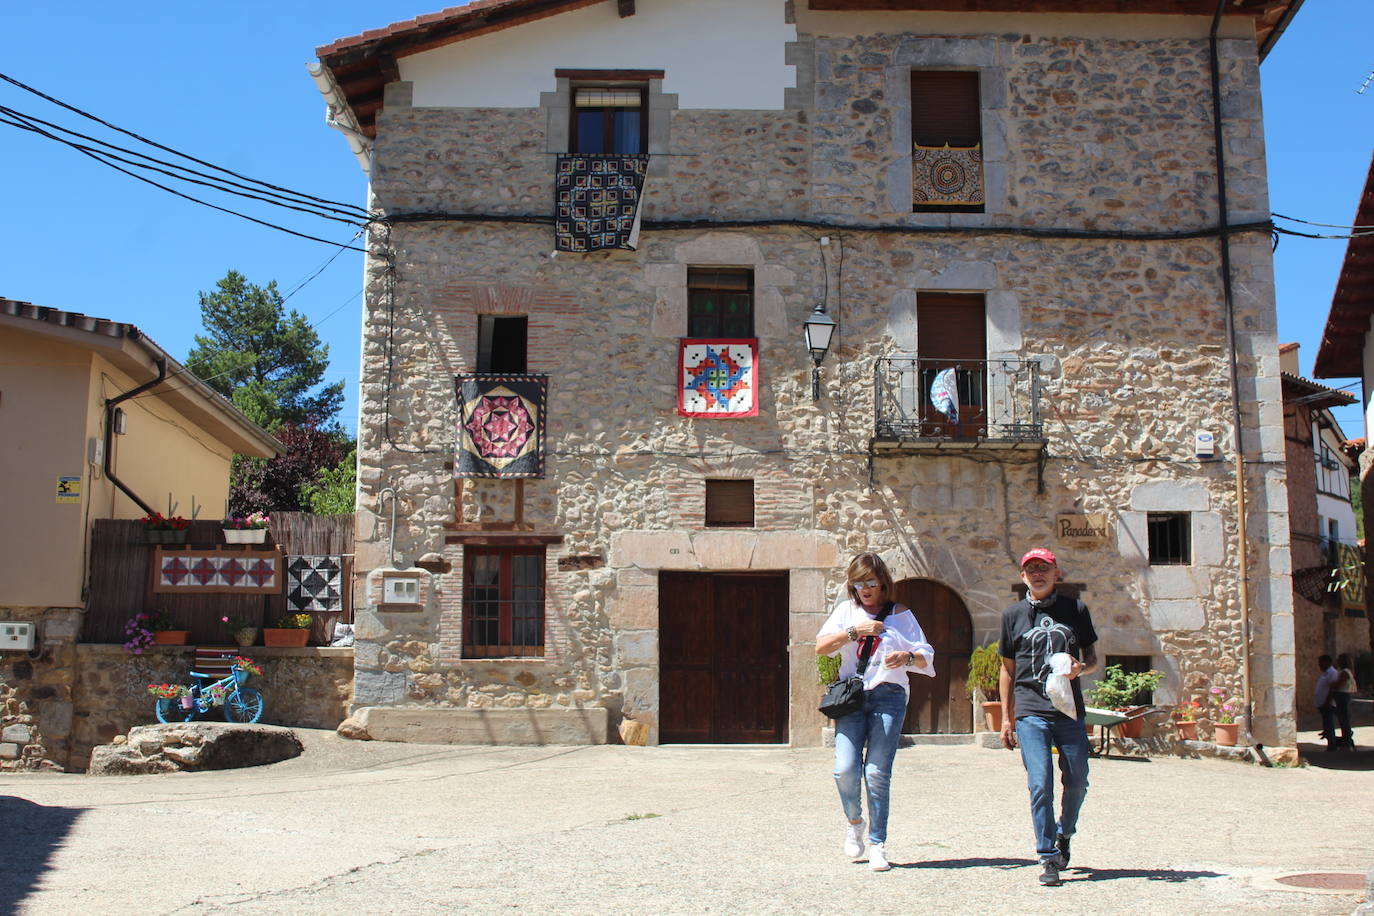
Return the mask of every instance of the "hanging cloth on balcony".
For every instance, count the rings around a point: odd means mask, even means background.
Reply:
[[[912,157],[913,173],[913,203],[922,206],[939,205],[962,206],[984,204],[984,193],[981,145],[966,148],[938,147],[925,147],[914,144]]]
[[[637,246],[640,227],[640,206],[648,160],[647,155],[591,154],[568,154],[557,156],[556,177],[555,242],[558,251],[584,252],[617,248],[634,250]]]
[[[930,400],[933,407],[945,415],[951,425],[959,422],[958,396],[956,370],[951,367],[938,372],[932,382],[930,392]]]
[[[473,374],[454,377],[459,410],[454,476],[460,478],[542,478],[544,474],[544,441],[547,376],[527,374]]]

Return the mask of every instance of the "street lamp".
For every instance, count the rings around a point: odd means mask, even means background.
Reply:
[[[813,361],[812,380],[812,392],[813,400],[818,400],[820,396],[819,368],[828,351],[837,323],[825,313],[823,304],[818,303],[804,323],[804,330],[806,343]]]

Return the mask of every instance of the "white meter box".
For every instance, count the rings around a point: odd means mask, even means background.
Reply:
[[[35,643],[35,630],[34,623],[5,621],[0,623],[0,651],[33,650]]]
[[[420,603],[419,584],[417,579],[410,577],[400,577],[386,576],[383,580],[383,604],[416,605]]]

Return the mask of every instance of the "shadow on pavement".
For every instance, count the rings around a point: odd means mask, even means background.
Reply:
[[[1352,771],[1367,771],[1374,770],[1374,747],[1358,747],[1353,751],[1345,749],[1333,751],[1327,751],[1325,743],[1314,743],[1300,742],[1298,748],[1305,762],[1315,768]]]
[[[1227,877],[1223,874],[1211,871],[1187,871],[1168,869],[1096,869],[1085,867],[1071,866],[1060,874],[1066,883],[1073,881],[1105,881],[1131,879],[1141,879],[1177,883],[1201,879]]]
[[[49,867],[49,862],[55,851],[63,845],[67,836],[85,809],[41,806],[20,798],[0,796],[0,836],[5,836],[7,849],[5,867],[0,870],[0,913],[16,912],[20,903],[38,884]]]
[[[1001,869],[1020,868],[1038,864],[1033,860],[1027,859],[991,858],[980,857],[956,859],[921,861],[902,864],[893,862],[893,868],[934,869],[997,868]]]

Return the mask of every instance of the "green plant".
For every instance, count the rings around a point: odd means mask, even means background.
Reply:
[[[1213,710],[1210,717],[1214,724],[1235,724],[1238,708],[1224,688],[1216,687],[1209,688],[1208,704]]]
[[[827,686],[837,680],[839,675],[840,659],[838,655],[833,657],[821,655],[817,657],[817,668],[818,682],[823,686]]]
[[[1189,700],[1177,705],[1174,711],[1174,718],[1180,721],[1191,722],[1197,720],[1201,708],[1201,704],[1195,700]]]
[[[246,618],[230,615],[232,616],[222,616],[221,620],[225,625],[227,630],[231,635],[241,630],[246,629],[255,628],[257,624]]]
[[[276,624],[277,628],[288,629],[309,629],[312,624],[312,616],[308,613],[297,613],[293,614],[287,614],[278,619]]]
[[[999,690],[1000,675],[1003,668],[1002,660],[996,643],[990,643],[972,651],[970,657],[966,688],[969,696],[973,697],[976,691],[981,691],[986,702],[994,702],[1000,699]]]
[[[164,699],[178,699],[189,694],[189,687],[164,683],[162,684],[151,684],[147,685],[148,693],[153,696]]]
[[[1141,704],[1143,694],[1147,694],[1159,686],[1164,676],[1162,672],[1153,669],[1145,672],[1127,672],[1119,665],[1112,665],[1107,667],[1103,678],[1087,694],[1087,698],[1091,705],[1102,708],[1118,710]]]

